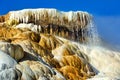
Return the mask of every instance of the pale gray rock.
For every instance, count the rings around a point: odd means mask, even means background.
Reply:
[[[17,63],[14,59],[5,53],[1,51],[0,52],[0,80],[20,80],[20,76],[21,74],[17,69],[16,71],[15,66]]]
[[[40,33],[41,31],[41,26],[39,25],[35,25],[32,23],[27,24],[25,23],[20,23],[22,24],[18,24],[16,27],[16,28],[25,29],[25,28],[37,33]]]
[[[12,68],[8,69],[6,69],[0,72],[0,80],[20,80],[21,74],[20,72]]]
[[[0,52],[0,71],[6,69],[15,67],[15,66],[17,63],[14,59],[5,53],[1,51]]]

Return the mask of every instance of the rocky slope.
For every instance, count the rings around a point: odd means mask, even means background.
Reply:
[[[16,11],[12,11],[5,15],[0,17],[0,22],[1,22],[7,21],[7,26],[10,25],[18,25],[15,27],[20,28],[25,28],[27,26],[28,29],[30,29],[35,32],[45,33],[52,34],[59,36],[61,36],[65,38],[78,41],[83,42],[87,41],[87,36],[89,36],[88,33],[89,29],[88,31],[88,26],[89,26],[92,20],[92,16],[86,12],[79,11],[75,12],[71,11],[69,12],[65,12],[59,11],[55,9],[23,9],[25,10]]]
[[[80,43],[84,43],[88,42],[89,39],[88,32],[89,27],[88,26],[90,23],[91,19],[91,15],[85,12],[79,12],[81,11],[75,12],[62,12],[58,11],[55,9],[34,9],[36,10],[31,9],[27,9],[27,10],[14,11],[10,12],[6,15],[0,17],[0,80],[85,80],[95,75],[95,72],[92,67],[89,63],[89,60],[87,56],[79,50],[78,46],[72,43],[70,40],[79,41]]]

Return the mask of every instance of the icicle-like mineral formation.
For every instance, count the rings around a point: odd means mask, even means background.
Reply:
[[[90,29],[91,30],[93,30],[94,27],[90,25],[94,23],[92,23],[92,17],[89,13],[80,11],[73,12],[73,11],[66,12],[55,10],[57,9],[49,9],[42,8],[38,9],[26,9],[17,11],[13,11],[9,12],[8,16],[4,18],[10,20],[15,23],[15,21],[19,23],[20,24],[21,22],[21,25],[15,27],[20,28],[24,26],[27,28],[31,29],[30,30],[42,33],[46,33],[48,34],[55,35],[72,40],[77,41],[83,43],[89,43],[87,42],[93,43],[90,41],[89,40],[95,36],[91,33]],[[30,26],[31,22],[33,25],[34,26]],[[95,29],[94,31],[96,31]]]
[[[75,12],[72,11],[68,12],[61,12],[55,9],[46,9],[42,8],[44,9],[23,9],[25,10],[14,11],[10,12],[10,16],[9,19],[14,19],[20,22],[24,23],[28,23],[32,22],[37,24],[42,23],[52,24],[56,24],[69,27],[71,26],[75,26],[84,27],[88,24],[91,22],[90,21],[91,15],[86,12],[77,11]]]

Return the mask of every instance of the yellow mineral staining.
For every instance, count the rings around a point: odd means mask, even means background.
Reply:
[[[14,26],[20,23],[16,20],[7,20],[5,24],[8,26]]]
[[[65,56],[62,58],[62,62],[64,66],[68,65],[71,66],[78,67],[78,69],[81,69],[82,67],[82,63],[79,57],[73,55],[71,56]]]
[[[51,71],[56,70],[63,76],[68,80],[85,80],[90,77],[95,75],[95,74],[92,68],[88,63],[88,59],[85,54],[81,52],[77,46],[77,45],[71,43],[71,41],[61,38],[54,36],[56,35],[68,38],[68,39],[72,39],[73,36],[75,40],[76,38],[75,36],[77,32],[76,31],[72,31],[71,27],[75,26],[82,27],[86,26],[89,22],[88,18],[90,18],[90,14],[89,16],[88,13],[74,12],[67,12],[69,13],[63,12],[58,12],[57,10],[53,9],[39,9],[41,10],[36,10],[30,11],[32,10],[14,12],[10,12],[8,15],[0,17],[0,50],[7,53],[8,54],[13,58],[18,61],[18,65],[15,67],[22,73],[21,80],[51,80],[64,80],[59,76],[51,73]],[[23,26],[18,24],[23,23],[24,27],[21,27]],[[15,26],[19,25],[19,27],[18,28]],[[40,32],[35,32],[38,30]],[[48,65],[49,66],[51,67],[49,69]],[[33,24],[28,24],[31,23]]]
[[[71,11],[67,12],[59,11],[55,9],[48,9],[43,8],[39,9],[27,9],[16,11],[12,11],[10,12],[6,15],[1,16],[0,18],[0,22],[4,22],[4,26],[11,27],[16,27],[17,24],[31,24],[31,23],[35,26],[40,26],[40,28],[36,27],[38,28],[30,28],[37,32],[38,30],[38,32],[47,33],[53,35],[55,35],[72,40],[79,41],[82,43],[84,43],[88,41],[89,40],[85,37],[88,37],[87,33],[88,33],[87,27],[88,29],[88,27],[91,23],[92,16],[86,12],[78,11],[75,12]]]
[[[39,42],[40,38],[39,34],[33,32],[28,31],[21,33],[16,35],[16,36],[13,37],[16,38],[24,40],[29,39],[35,42]]]
[[[88,72],[92,71],[90,69],[92,68],[90,68],[88,63],[82,62],[78,56],[73,56],[75,55],[71,56],[64,56],[62,59],[62,66],[69,66],[67,67],[71,66],[70,67],[72,66],[73,68],[73,72],[75,68],[75,71],[77,68],[77,71],[80,77],[85,78],[91,77],[90,76],[90,74]],[[91,75],[92,75],[92,74],[91,73]]]
[[[63,76],[67,79],[72,80],[84,80],[94,75],[94,73],[92,69],[85,59],[83,55],[78,49],[77,46],[74,45],[67,41],[58,38],[53,35],[49,34],[40,34],[33,32],[29,30],[23,29],[19,29],[7,27],[0,27],[0,40],[3,41],[9,41],[7,42],[21,45],[25,52],[27,52],[31,54],[31,49],[33,53],[32,55],[36,56],[40,56],[46,63],[46,64],[50,65],[55,68],[59,71],[60,71]],[[18,56],[22,56],[20,50],[21,50],[20,48],[16,46],[16,48],[11,48],[10,55],[17,60],[21,59],[22,58]],[[38,79],[38,74],[36,75],[35,73],[36,78],[34,77],[32,78]],[[34,67],[29,67],[32,69],[35,67],[33,66]],[[14,56],[12,52],[14,52],[15,55]],[[33,65],[36,65],[36,62],[34,62],[35,64]],[[24,53],[23,50],[22,53]],[[79,56],[76,55],[79,54]],[[80,55],[81,53],[81,57]]]
[[[41,38],[39,44],[43,47],[50,50],[54,49],[59,46],[63,44],[64,43],[60,40],[55,38],[56,37],[48,34],[44,34],[46,35],[41,34]]]
[[[14,40],[19,39],[24,40],[29,39],[36,42],[39,42],[40,38],[39,34],[35,33],[36,32],[31,32],[27,30],[16,29],[14,28],[4,27],[0,27],[0,38],[2,38],[7,39],[5,38]]]
[[[49,60],[49,56],[51,59],[53,56],[51,53],[51,51],[45,48],[44,48],[37,43],[33,42],[31,42],[33,50],[38,54],[39,54],[39,56],[43,57],[47,57]]]
[[[57,69],[61,71],[63,75],[67,77],[68,79],[73,80],[75,79],[73,78],[76,78],[76,80],[83,80],[90,77],[92,75],[94,75],[94,73],[89,64],[84,60],[82,59],[85,57],[81,56],[76,56],[75,54],[79,53],[77,51],[77,49],[75,53],[74,49],[75,51],[75,47],[71,45],[71,46],[67,44],[65,44],[52,51],[53,54],[55,59],[58,61],[59,65],[59,67]],[[67,72],[67,70],[70,71],[72,70],[77,72],[77,74],[70,72],[72,73]],[[73,76],[77,75],[78,76],[74,77]],[[71,70],[68,70],[69,69]]]
[[[18,29],[11,28],[7,27],[0,27],[0,37],[7,38],[12,38],[16,35],[20,33],[22,33],[22,31]]]
[[[78,69],[72,66],[65,66],[61,68],[60,71],[65,77],[67,80],[84,80],[87,79],[83,77],[83,74],[80,74]]]

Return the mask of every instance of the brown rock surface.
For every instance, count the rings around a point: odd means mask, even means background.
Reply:
[[[0,22],[4,22],[5,21],[4,16],[0,16]]]
[[[18,60],[20,59],[23,58],[21,61],[32,59],[33,60],[37,60],[37,57],[40,56],[43,61],[47,63],[44,64],[47,65],[51,66],[55,68],[63,74],[63,77],[64,75],[66,79],[69,79],[74,80],[72,79],[76,78],[76,80],[83,80],[90,77],[90,76],[94,74],[94,73],[91,68],[89,64],[83,60],[85,58],[82,56],[78,57],[77,54],[80,54],[77,47],[70,43],[61,39],[59,39],[56,37],[52,35],[48,34],[40,34],[40,35],[36,33],[25,29],[25,30],[10,28],[6,28],[1,27],[0,29],[1,29],[0,35],[1,35],[0,39],[3,41],[7,41],[13,44],[10,44],[8,45],[17,44],[21,45],[24,51],[25,52],[19,52],[19,46],[17,50],[17,46],[10,49],[12,50],[16,50],[12,52],[14,52],[18,51],[18,54],[17,57],[13,57],[13,53],[8,51],[12,57]],[[37,67],[37,62],[34,61],[33,65],[32,62],[29,63],[29,61],[24,64],[26,65],[26,63],[28,67],[23,67],[23,69],[22,68],[22,66],[20,66],[20,70],[22,73],[22,79],[33,80],[33,79],[37,80],[42,77],[39,75],[37,74],[39,73],[41,69],[36,69]],[[23,54],[28,56],[23,57],[23,55],[21,58],[18,55],[21,55],[21,53],[25,53]],[[35,66],[36,71],[38,71],[38,73],[34,72],[34,67],[36,64],[36,68]],[[32,57],[36,57],[30,59],[30,54],[31,56]],[[20,62],[20,65],[25,63]],[[7,33],[7,30],[9,30],[9,33]],[[30,63],[32,65],[34,66],[31,66],[30,67]],[[43,77],[46,78],[45,76],[41,76]],[[6,32],[6,33],[4,32],[5,30]],[[6,47],[5,50],[7,50]],[[2,46],[1,49],[2,51]],[[18,56],[19,58],[17,58]],[[47,74],[46,76],[48,76]],[[49,79],[51,79],[50,77]],[[68,72],[69,71],[71,72]],[[29,73],[26,73],[27,72]]]
[[[84,36],[84,32],[86,34],[85,30],[86,26],[90,23],[87,19],[91,16],[86,13],[82,13],[78,12],[74,13],[69,12],[69,16],[65,15],[68,13],[62,13],[62,19],[60,19],[58,13],[60,12],[56,12],[52,13],[51,11],[49,15],[47,10],[43,10],[43,14],[42,12],[38,10],[38,14],[42,14],[36,18],[37,15],[33,14],[33,12],[31,11],[25,12],[23,11],[19,11],[23,13],[20,14],[24,14],[26,13],[27,17],[23,15],[21,18],[18,10],[18,12],[10,12],[8,15],[0,17],[0,51],[6,52],[3,54],[8,54],[13,58],[17,60],[18,62],[16,66],[15,71],[13,69],[13,73],[12,76],[14,74],[16,70],[19,70],[22,76],[20,76],[21,80],[64,80],[64,78],[68,80],[84,80],[91,77],[95,75],[95,74],[91,66],[89,65],[87,56],[79,50],[78,46],[72,43],[71,41],[64,39],[65,38],[72,40],[83,42],[85,41],[86,36]],[[74,14],[75,14],[74,18],[72,19],[69,17]],[[23,19],[23,16],[27,18]],[[18,24],[22,23],[22,25]],[[55,16],[53,15],[55,13]]]
[[[81,43],[88,41],[87,36],[88,38],[88,30],[87,26],[90,24],[92,16],[86,12],[82,12],[78,11],[74,12],[70,11],[71,12],[61,12],[55,9],[38,9],[34,10],[30,9],[31,10],[26,10],[14,11],[10,12],[6,15],[0,17],[0,21],[4,21],[7,23],[4,25],[9,26],[17,26],[17,24],[24,23],[28,24],[31,23],[32,23],[39,27],[40,25],[40,28],[35,28],[37,29],[41,29],[39,30],[35,30],[36,32],[38,31],[42,33],[46,33],[59,36],[72,40],[77,41],[83,42]]]
[[[48,34],[44,34],[46,35],[41,34],[41,38],[39,44],[41,46],[44,48],[51,50],[52,50],[58,47],[59,46],[60,46],[64,43],[60,40],[55,38],[56,37]]]
[[[56,68],[68,79],[72,80],[76,79],[77,80],[83,80],[90,77],[91,76],[95,75],[94,71],[93,70],[88,63],[83,56],[76,56],[76,54],[82,54],[76,51],[78,51],[76,47],[73,45],[67,43],[65,44],[64,44],[61,46],[53,50],[52,53],[54,55],[54,59],[59,63],[59,67]],[[69,72],[70,70],[70,74]]]

